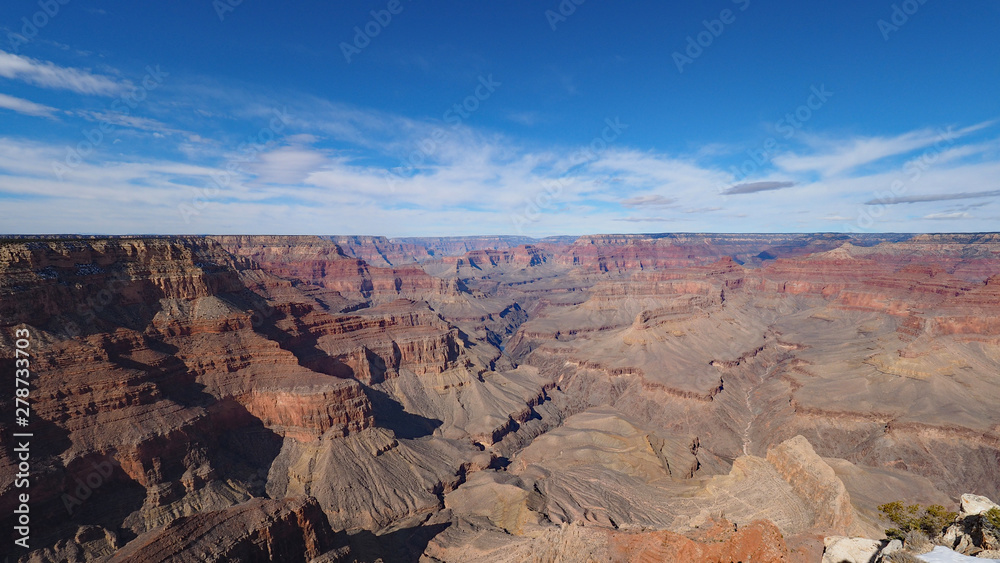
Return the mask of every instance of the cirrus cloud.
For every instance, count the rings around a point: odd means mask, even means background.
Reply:
[[[644,207],[676,207],[677,202],[677,198],[671,198],[660,195],[643,195],[625,199],[620,202],[622,206],[631,208]]]
[[[795,186],[797,182],[781,181],[763,181],[757,182],[739,184],[722,191],[722,195],[737,195],[755,193],[759,192],[783,189]]]
[[[1000,196],[1000,190],[988,190],[988,191],[948,193],[931,194],[914,196],[896,197],[869,200],[864,203],[867,205],[889,205],[909,203],[916,203],[946,201]]]
[[[53,107],[47,106],[16,97],[0,94],[0,108],[8,109],[17,112],[27,115],[52,118],[57,110]]]
[[[45,88],[70,90],[81,94],[111,96],[119,94],[126,86],[107,77],[90,73],[89,71],[59,66],[47,61],[41,61],[18,55],[0,51],[0,77],[20,80],[33,85]]]

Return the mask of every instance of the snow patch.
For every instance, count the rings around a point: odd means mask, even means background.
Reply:
[[[941,546],[936,546],[930,553],[915,556],[919,559],[928,563],[972,563],[995,562],[1000,562],[998,559],[989,559],[973,557],[960,554],[948,548]]]

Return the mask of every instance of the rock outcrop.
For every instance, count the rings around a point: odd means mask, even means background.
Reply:
[[[983,496],[968,494],[963,494],[961,498],[961,508],[956,521],[945,530],[940,539],[940,543],[949,548],[963,554],[985,557],[992,557],[991,553],[1000,552],[1000,506]]]
[[[988,498],[979,495],[963,494],[961,500],[961,511],[943,532],[930,538],[920,529],[909,530],[903,542],[897,539],[891,541],[853,537],[827,536],[824,541],[825,547],[823,557],[823,563],[874,562],[903,563],[926,560],[945,561],[994,559],[1000,552],[1000,508]]]
[[[976,516],[995,508],[1000,510],[1000,505],[998,505],[988,498],[980,495],[968,494],[963,494],[961,497],[960,509],[961,509],[960,515],[965,517],[970,516]]]
[[[264,270],[276,276],[298,280],[339,293],[350,299],[381,302],[404,298],[456,298],[462,290],[456,282],[432,277],[417,266],[404,264],[398,267],[378,267],[370,265],[363,259],[349,256],[334,242],[317,237],[255,237],[222,236],[213,238],[234,255],[251,259]]]
[[[883,541],[854,537],[831,536],[824,539],[825,546],[822,563],[867,563],[885,561],[887,556],[902,550],[902,544],[899,540]]]
[[[346,255],[364,260],[368,264],[377,267],[389,267],[425,261],[433,257],[432,250],[421,244],[404,243],[396,242],[380,236],[332,236],[320,238],[332,241],[340,247]]]
[[[333,533],[314,499],[304,498],[278,500],[255,499],[223,510],[204,512],[195,515],[178,518],[162,528],[141,535],[108,559],[108,563],[202,562],[309,561],[336,547]]]
[[[809,500],[812,505],[819,508],[815,522],[816,527],[832,531],[849,532],[854,526],[854,510],[852,506],[849,493],[832,468],[817,455],[808,441],[800,435],[784,442],[768,450],[767,459],[792,486],[797,494]]]

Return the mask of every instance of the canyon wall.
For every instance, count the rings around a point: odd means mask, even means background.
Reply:
[[[512,237],[389,240],[381,237],[287,237],[283,236],[12,238],[0,245],[0,370],[14,373],[13,328],[27,328],[32,334],[32,462],[33,560],[197,560],[208,545],[224,546],[219,557],[245,561],[291,558],[417,560],[422,552],[442,560],[518,560],[562,545],[574,554],[715,553],[704,546],[706,525],[725,553],[759,554],[776,529],[788,540],[781,557],[810,559],[822,534],[880,533],[876,504],[898,499],[953,504],[963,492],[1000,497],[1000,420],[996,411],[1000,348],[1000,239],[995,235],[603,235],[542,241]],[[9,445],[0,457],[0,515],[13,511],[16,460]],[[12,387],[0,401],[13,412]]]

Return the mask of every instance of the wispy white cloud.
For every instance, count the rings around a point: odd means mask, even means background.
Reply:
[[[679,220],[675,219],[663,217],[636,217],[628,216],[630,217],[616,218],[615,221],[637,223],[653,223],[674,222]]]
[[[657,194],[655,195],[645,195],[637,196],[625,199],[620,202],[622,206],[627,207],[675,207],[678,199],[665,197]]]
[[[58,66],[50,62],[38,60],[18,55],[0,51],[0,76],[11,79],[17,79],[38,86],[46,88],[70,90],[82,94],[110,96],[120,93],[124,89],[125,85],[105,76],[94,74],[86,70]]]
[[[891,205],[896,204],[933,202],[980,198],[990,198],[1000,196],[1000,190],[986,190],[988,191],[966,192],[938,193],[909,196],[880,198],[870,200],[865,202],[866,205]]]
[[[722,192],[723,195],[733,195],[746,194],[783,189],[795,186],[797,182],[787,181],[758,181],[760,182],[744,183],[730,187]]]
[[[112,125],[134,129],[163,133],[180,133],[181,131],[154,119],[140,116],[132,115],[122,112],[100,111],[82,111],[78,114],[91,121],[98,122],[104,122]]]
[[[922,219],[929,220],[945,220],[968,219],[972,218],[971,214],[964,212],[943,212],[939,213],[934,213],[923,216]]]
[[[937,143],[946,143],[993,125],[994,121],[987,121],[956,131],[936,131],[932,129],[923,129],[905,133],[892,137],[869,137],[840,140],[831,140],[814,137],[806,139],[811,143],[812,152],[807,154],[787,153],[776,156],[773,162],[782,169],[791,172],[817,172],[826,177],[833,176],[852,170],[860,166],[878,161],[888,157],[906,154],[916,150],[929,147]]]
[[[0,108],[12,110],[24,114],[33,116],[53,118],[54,114],[58,110],[55,108],[0,93]]]

